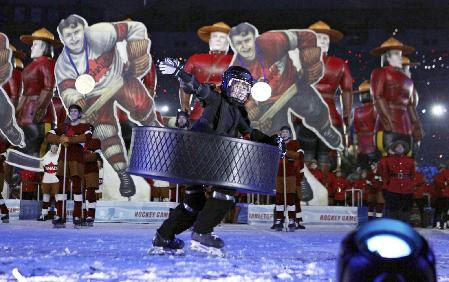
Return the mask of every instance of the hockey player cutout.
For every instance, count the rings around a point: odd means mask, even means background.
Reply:
[[[277,231],[282,231],[283,227],[282,223],[284,218],[284,229],[287,231],[294,231],[296,228],[296,200],[297,196],[296,181],[296,173],[295,160],[303,160],[304,156],[303,152],[300,148],[299,141],[291,139],[292,132],[289,126],[284,126],[280,128],[280,135],[286,145],[286,157],[279,161],[278,175],[276,181],[275,213],[275,218],[274,229]]]
[[[55,198],[58,193],[59,189],[59,180],[57,176],[58,167],[59,151],[59,146],[56,144],[52,144],[49,151],[44,155],[42,164],[43,164],[44,175],[42,179],[42,191],[43,195],[42,199],[42,209],[40,217],[39,216],[38,221],[45,221],[49,219],[49,215],[50,199]]]
[[[94,126],[95,130],[94,137],[101,140],[102,151],[105,158],[116,172],[120,180],[119,190],[121,195],[128,198],[136,194],[136,188],[133,180],[127,171],[128,161],[115,109],[118,107],[127,112],[132,121],[140,125],[159,125],[156,116],[153,98],[149,94],[147,89],[140,80],[149,70],[151,65],[150,44],[146,28],[141,22],[127,21],[111,23],[99,23],[89,26],[84,18],[77,15],[72,15],[62,20],[58,26],[58,33],[65,46],[57,61],[55,70],[57,86],[65,107],[75,103],[83,109],[83,119]],[[118,48],[119,42],[126,42],[126,53],[128,62],[121,56]]]
[[[316,134],[329,148],[343,150],[342,136],[336,128],[332,126],[327,105],[313,85],[322,78],[323,72],[322,52],[317,43],[317,37],[313,31],[296,29],[269,31],[259,35],[257,28],[250,23],[244,22],[232,28],[229,34],[229,39],[234,55],[231,65],[237,65],[247,68],[258,83],[268,83],[271,88],[271,97],[264,101],[258,101],[251,99],[246,105],[249,114],[249,118],[258,129],[265,130],[270,134],[275,132],[282,126],[288,124],[293,130],[293,123],[289,122],[288,116],[292,114],[302,119],[305,126]],[[294,131],[292,138],[297,138]],[[291,52],[299,50],[299,54]],[[300,64],[299,69],[294,63]]]
[[[86,141],[84,148],[84,168],[83,187],[83,191],[85,202],[85,209],[83,209],[83,220],[86,226],[91,227],[93,226],[95,218],[96,204],[96,195],[95,191],[99,188],[99,166],[98,162],[101,158],[101,141],[96,138],[92,138]]]
[[[224,72],[221,85],[221,93],[217,92],[209,85],[200,83],[192,76],[183,71],[179,61],[168,58],[158,64],[162,73],[177,77],[181,82],[184,92],[193,94],[206,104],[202,117],[191,127],[193,131],[205,132],[232,137],[238,137],[238,132],[254,141],[263,142],[281,147],[285,145],[280,137],[276,135],[270,137],[258,130],[251,128],[244,105],[248,98],[253,83],[253,79],[249,71],[241,67],[235,66],[230,67]],[[179,254],[183,253],[184,242],[174,236],[192,227],[191,246],[192,250],[216,256],[223,256],[224,241],[213,233],[213,229],[223,220],[233,203],[235,190],[227,187],[212,187],[211,197],[206,199],[203,185],[191,185],[186,188],[185,200],[174,209],[156,232],[153,242],[153,247],[149,253],[154,254],[172,253]]]
[[[74,227],[79,228],[82,224],[82,203],[83,199],[81,186],[81,182],[84,172],[84,150],[83,146],[92,136],[92,126],[81,122],[81,107],[75,104],[69,106],[69,111],[70,123],[64,123],[62,126],[48,132],[47,135],[47,142],[53,144],[61,144],[64,146],[59,155],[57,176],[59,180],[59,191],[56,197],[57,214],[53,222],[55,228],[64,228],[66,219],[66,202],[67,198],[66,191],[71,182],[74,202],[73,219]]]
[[[25,146],[25,142],[24,133],[18,124],[16,120],[15,112],[15,108],[8,96],[3,89],[3,85],[11,79],[12,71],[11,57],[12,51],[8,48],[9,44],[8,37],[4,34],[0,32],[0,130],[1,134],[0,137],[4,137],[11,144],[22,148]]]

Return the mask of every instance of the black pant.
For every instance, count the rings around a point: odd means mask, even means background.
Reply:
[[[384,217],[396,219],[409,223],[410,219],[411,212],[413,205],[413,194],[403,194],[386,191],[384,192],[385,202],[385,210]]]
[[[419,211],[420,217],[421,227],[425,227],[424,224],[424,208],[426,205],[426,198],[419,198],[414,200]]]
[[[436,221],[440,222],[440,226],[444,226],[443,225],[448,219],[448,218],[447,214],[449,209],[449,198],[445,198],[441,197],[442,198],[437,198],[436,201],[435,206],[436,204]]]
[[[212,195],[206,199],[204,188],[200,185],[186,187],[184,202],[178,205],[170,214],[168,219],[166,219],[158,230],[158,233],[163,237],[169,239],[173,239],[175,234],[179,234],[193,226],[193,231],[202,234],[204,234],[212,232],[214,227],[222,221],[233,204],[233,200],[226,200],[212,197]],[[228,195],[233,195],[235,191],[226,189],[215,188],[212,190]]]

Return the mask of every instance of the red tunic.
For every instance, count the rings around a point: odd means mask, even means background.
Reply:
[[[38,183],[40,182],[40,178],[39,174],[35,172],[22,169],[19,173],[21,178],[22,184],[22,192],[34,192]]]
[[[382,180],[379,171],[374,171],[370,169],[367,173],[367,178],[371,183],[371,188],[372,186],[371,192],[374,193],[374,191],[379,192],[381,192],[383,188]]]
[[[352,86],[353,80],[348,66],[343,59],[336,57],[331,56],[323,55],[324,69],[324,74],[320,81],[316,85],[315,83],[315,88],[319,91],[327,105],[329,109],[331,119],[334,126],[343,126],[343,120],[341,116],[338,112],[336,107],[335,100],[338,88],[342,92],[351,92],[352,96]]]
[[[48,134],[54,134],[60,136],[64,135],[69,137],[73,137],[79,135],[86,135],[86,142],[92,137],[91,125],[85,123],[81,123],[77,125],[73,126],[70,124],[63,123],[60,127],[50,131]],[[69,144],[67,148],[67,161],[74,161],[80,163],[84,163],[84,144]],[[65,151],[63,147],[60,152],[59,159],[60,161],[64,161]]]
[[[417,199],[421,199],[424,197],[424,193],[429,193],[429,185],[426,183],[424,174],[420,172],[416,172],[415,174],[414,181],[414,198]]]
[[[57,120],[56,124],[57,124],[58,127],[61,123],[64,123],[67,117],[67,113],[63,105],[63,103],[60,97],[56,96],[55,95],[52,99],[53,104],[55,109]]]
[[[381,176],[386,190],[390,192],[398,193],[403,194],[411,194],[415,191],[413,189],[414,185],[415,167],[414,160],[410,157],[402,155],[392,155],[383,157],[380,166]]]
[[[196,54],[192,55],[188,60],[184,67],[184,71],[188,73],[193,75],[200,83],[212,83],[216,85],[216,87],[220,87],[222,79],[222,75],[227,68],[230,64],[232,59],[232,55],[227,54],[224,52],[211,51],[210,53]],[[201,117],[203,110],[199,101],[195,101],[194,108],[191,112],[190,119],[193,121],[197,120]]]
[[[42,55],[41,57],[34,59],[30,64],[26,66],[22,72],[22,77],[24,90],[23,95],[25,95],[23,105],[20,114],[17,118],[20,125],[33,124],[33,118],[39,104],[39,100],[42,89],[43,90],[53,91],[55,87],[55,79],[54,75],[55,61],[52,59]],[[50,101],[47,110],[42,122],[49,123],[55,123],[55,110],[53,105]]]
[[[363,201],[367,201],[369,196],[370,188],[371,188],[369,184],[368,186],[367,179],[357,179],[359,180],[354,181],[353,185],[354,189],[358,189],[362,190],[363,194]],[[355,200],[356,202],[358,199],[358,193],[356,193]]]
[[[375,137],[375,133],[377,113],[373,103],[364,103],[363,105],[354,109],[353,119],[354,131],[357,137],[358,149],[358,154],[368,154],[372,153],[376,151]]]
[[[449,169],[446,168],[441,171],[436,175],[434,177],[435,197],[441,197],[448,198],[449,196]]]
[[[296,176],[296,171],[295,160],[291,159],[287,159],[287,156],[285,159],[286,173],[286,177],[295,176]],[[289,140],[286,144],[286,149],[287,151],[298,152],[300,149],[300,145],[298,141],[296,140]],[[279,162],[278,171],[278,177],[283,177],[283,160],[282,158]]]
[[[99,139],[95,138],[89,138],[86,142],[85,147],[84,145],[85,155],[86,156],[93,154],[96,154],[101,152],[101,142]],[[98,173],[99,171],[98,165],[97,161],[94,161],[90,162],[86,161],[85,164],[84,169],[84,173],[85,175],[91,173]]]
[[[16,107],[23,90],[22,80],[22,76],[21,71],[17,70],[18,69],[13,69],[11,77],[2,87],[6,92],[10,99],[15,108]]]
[[[341,201],[345,200],[345,192],[348,188],[349,190],[351,186],[350,182],[344,177],[342,176],[338,177],[336,176],[332,178],[331,177],[331,181],[328,186],[329,186],[328,191],[333,193],[329,195],[334,196],[335,201],[336,200]]]
[[[408,135],[411,135],[412,129],[411,118],[407,108],[408,104],[413,103],[413,81],[409,78],[401,71],[391,66],[387,66],[385,67],[376,69],[372,72],[370,81],[371,85],[371,89],[375,100],[384,99],[387,105],[386,114],[384,114],[379,108],[375,108],[379,114],[378,119],[378,130],[384,130],[384,125],[380,122],[383,120],[391,120],[392,132]]]
[[[257,80],[264,77],[268,80],[272,90],[272,96],[261,104],[271,104],[281,97],[284,92],[298,80],[298,73],[296,68],[289,57],[288,51],[298,48],[301,52],[302,48],[316,47],[316,38],[315,34],[309,31],[300,31],[296,32],[297,38],[297,46],[291,46],[291,43],[285,32],[276,32],[270,31],[262,34],[256,38],[257,56],[253,61],[249,61],[245,60],[238,55],[232,65],[238,65],[244,67],[250,71],[254,79]]]

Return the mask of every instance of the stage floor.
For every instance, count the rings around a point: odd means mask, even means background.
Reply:
[[[298,281],[335,281],[336,260],[341,240],[351,229],[347,227],[327,227],[311,226],[306,229],[291,233],[270,231],[263,227],[244,225],[222,225],[216,229],[216,233],[225,240],[227,257],[223,258],[209,257],[186,250],[185,256],[148,256],[147,251],[151,246],[151,241],[157,225],[112,223],[98,223],[94,228],[74,229],[72,224],[67,224],[67,229],[52,229],[51,222],[21,221],[12,221],[8,224],[0,224],[0,281],[15,281],[22,276],[28,281],[195,281],[271,281],[275,280]],[[418,229],[430,242],[436,255],[438,281],[449,281],[449,231],[426,229]],[[188,246],[190,232],[186,232],[179,237],[185,240]]]

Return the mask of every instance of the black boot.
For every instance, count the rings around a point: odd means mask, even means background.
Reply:
[[[201,234],[196,232],[192,232],[191,239],[191,250],[200,252],[215,256],[224,257],[224,252],[221,250],[224,246],[224,241],[212,232],[211,233]]]
[[[184,254],[183,247],[184,249],[184,242],[180,239],[174,237],[170,239],[163,238],[157,231],[152,241],[153,247],[149,252],[150,255],[162,255],[166,253],[178,255],[180,255]]]
[[[9,214],[5,214],[7,215],[3,215],[0,219],[2,222],[3,223],[9,223]]]
[[[64,220],[61,218],[57,218],[53,219],[52,223],[54,228],[65,228],[65,220]]]
[[[73,220],[74,228],[77,229],[82,228],[83,223],[82,219],[78,217],[74,217]]]
[[[135,195],[136,191],[135,185],[129,173],[126,172],[126,170],[119,170],[121,171],[117,171],[117,173],[120,179],[120,185],[119,189],[120,193],[123,197],[130,197],[134,195]]]

